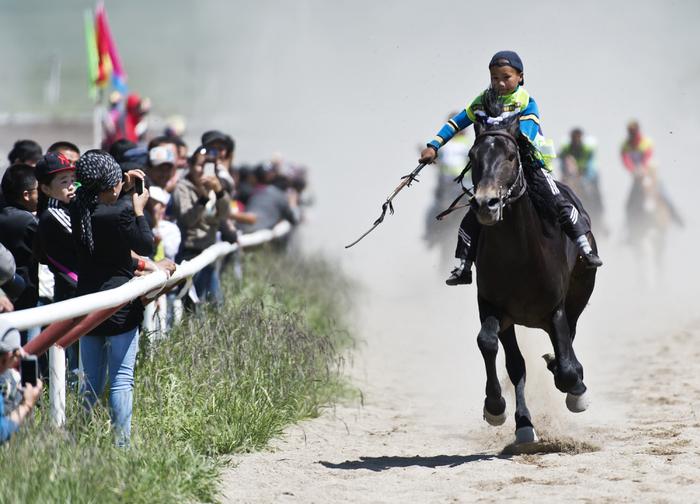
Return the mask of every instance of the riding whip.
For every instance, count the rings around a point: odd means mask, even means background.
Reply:
[[[387,198],[385,202],[383,203],[380,217],[373,223],[372,227],[353,242],[345,246],[346,249],[353,246],[359,242],[383,222],[385,216],[388,208],[390,214],[394,215],[394,210],[392,201],[397,194],[405,187],[410,187],[411,183],[415,181],[418,182],[417,176],[427,163],[421,163],[409,174],[401,177],[402,181]]]

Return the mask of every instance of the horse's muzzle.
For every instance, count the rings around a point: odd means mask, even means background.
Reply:
[[[472,209],[476,214],[477,219],[480,224],[489,226],[495,224],[501,220],[503,203],[502,199],[492,194],[477,194],[471,203]]]

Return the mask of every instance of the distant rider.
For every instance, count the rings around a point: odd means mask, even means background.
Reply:
[[[634,176],[651,183],[660,199],[666,206],[671,214],[671,216],[676,223],[682,226],[683,220],[658,178],[656,165],[653,160],[654,149],[654,145],[651,139],[641,133],[640,127],[638,121],[631,121],[627,127],[627,138],[623,144],[621,150],[621,156],[624,167]],[[627,204],[629,210],[631,203],[631,194]]]
[[[621,151],[622,161],[624,166],[631,174],[638,175],[654,174],[654,166],[652,162],[653,152],[653,143],[650,138],[641,133],[639,125],[637,121],[631,121],[627,127],[627,138],[623,144]]]
[[[561,168],[563,176],[578,176],[597,184],[598,175],[597,171],[595,151],[593,144],[589,139],[585,138],[582,129],[576,128],[570,132],[570,142],[564,145],[559,152],[559,157],[561,161]]]
[[[586,201],[591,213],[591,217],[599,219],[598,226],[607,235],[607,227],[602,219],[603,209],[603,203],[600,190],[595,143],[590,137],[585,136],[582,128],[576,128],[571,131],[569,143],[563,145],[559,152],[560,166],[564,182],[583,192],[578,195]]]

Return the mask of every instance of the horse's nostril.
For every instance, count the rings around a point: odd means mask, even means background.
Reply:
[[[497,206],[499,202],[498,198],[492,198],[488,200],[487,204],[489,208],[493,208]]]

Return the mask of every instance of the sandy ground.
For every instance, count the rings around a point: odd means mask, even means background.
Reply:
[[[463,502],[490,501],[553,502],[565,499],[586,502],[700,502],[700,420],[694,412],[700,398],[700,384],[697,380],[700,352],[700,322],[692,312],[693,287],[679,279],[673,286],[641,287],[635,263],[624,249],[608,246],[596,293],[582,319],[576,346],[594,402],[586,413],[570,414],[539,356],[551,348],[543,332],[518,330],[528,365],[527,397],[535,426],[542,440],[536,454],[507,454],[514,430],[512,387],[506,382],[509,419],[502,427],[489,427],[481,418],[485,372],[475,341],[477,329],[473,288],[452,289],[440,286],[439,260],[426,269],[407,267],[400,258],[376,273],[360,294],[358,331],[363,339],[348,373],[363,395],[362,403],[345,404],[326,410],[321,417],[292,427],[265,452],[237,456],[222,480],[222,500],[229,502]],[[501,379],[508,381],[501,362]]]

